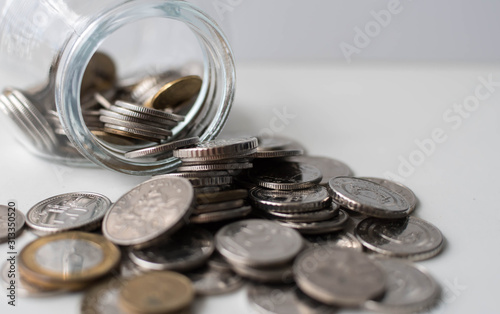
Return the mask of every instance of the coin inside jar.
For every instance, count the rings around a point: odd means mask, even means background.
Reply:
[[[174,109],[186,103],[191,99],[198,95],[202,85],[202,81],[200,77],[196,76],[186,76],[168,83],[161,88],[153,97],[151,101],[146,104],[146,106],[161,110],[170,109]]]
[[[19,270],[22,278],[39,286],[50,290],[57,289],[64,289],[71,290],[80,289],[109,273],[120,261],[120,251],[115,245],[102,236],[95,234],[74,231],[51,235],[39,238],[25,246],[19,255]]]

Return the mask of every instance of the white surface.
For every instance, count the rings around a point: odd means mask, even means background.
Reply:
[[[403,182],[413,189],[420,201],[416,215],[438,226],[447,238],[447,247],[442,254],[430,260],[421,262],[438,279],[444,290],[444,299],[433,313],[498,313],[498,305],[495,297],[500,276],[498,269],[500,258],[497,242],[500,236],[498,203],[497,199],[500,152],[498,141],[500,133],[500,86],[495,87],[493,94],[480,102],[479,106],[456,130],[441,116],[456,103],[461,104],[480,84],[478,77],[492,75],[493,80],[500,82],[500,66],[491,64],[476,65],[446,64],[369,64],[343,65],[318,63],[314,64],[240,64],[238,68],[238,85],[236,101],[225,131],[261,133],[264,128],[282,127],[275,123],[278,111],[294,115],[278,133],[295,138],[307,147],[309,154],[329,156],[345,161],[358,176],[382,176],[388,171],[398,174],[399,155],[406,159],[419,148],[413,141],[428,138],[434,129],[441,128],[447,136],[447,141],[436,145],[434,150]],[[24,213],[34,204],[47,197],[66,192],[84,190],[102,193],[110,197],[112,201],[145,178],[131,177],[99,169],[70,168],[49,163],[32,156],[16,143],[4,128],[0,125],[0,169],[2,176],[0,183],[0,204],[15,199]],[[76,293],[45,299],[18,299],[16,308],[8,307],[5,293],[0,293],[0,313],[34,313],[69,314],[78,312],[81,293]],[[195,313],[250,313],[244,290],[240,290],[237,294],[205,299],[197,303]],[[18,240],[18,249],[35,237],[26,231]],[[0,256],[3,260],[7,250],[6,244],[1,244]]]

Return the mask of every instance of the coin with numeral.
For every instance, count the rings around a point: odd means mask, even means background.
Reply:
[[[9,237],[16,237],[22,232],[25,221],[25,217],[23,213],[15,207],[0,205],[0,243],[7,241]]]
[[[34,205],[27,213],[27,224],[35,234],[41,235],[72,230],[90,231],[99,227],[104,216],[111,205],[111,201],[103,195],[97,193],[85,192],[76,192],[63,194],[48,198]]]

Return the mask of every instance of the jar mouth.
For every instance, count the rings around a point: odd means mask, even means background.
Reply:
[[[74,34],[66,43],[61,53],[55,79],[55,103],[63,126],[69,139],[81,154],[97,165],[120,172],[135,175],[149,175],[173,171],[181,162],[173,157],[156,161],[128,159],[102,143],[87,127],[82,115],[80,103],[81,84],[86,66],[103,41],[121,27],[147,18],[165,18],[179,21],[188,26],[198,40],[203,57],[204,66],[202,87],[195,103],[187,114],[184,121],[174,128],[171,140],[176,140],[184,137],[199,136],[201,140],[211,140],[219,134],[228,116],[234,98],[235,82],[234,60],[227,40],[215,22],[196,7],[184,1],[148,0],[150,1],[134,1],[126,2],[101,14],[87,25],[84,31]]]

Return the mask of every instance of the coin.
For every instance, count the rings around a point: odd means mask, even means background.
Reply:
[[[9,238],[14,238],[20,235],[23,229],[25,222],[25,216],[21,211],[14,207],[0,205],[0,243],[7,242]]]
[[[111,277],[96,285],[87,290],[82,300],[80,310],[82,314],[119,314],[123,313],[118,304],[118,299],[120,290],[123,286],[123,279],[114,277]]]
[[[89,231],[99,227],[104,216],[111,205],[111,201],[105,196],[97,193],[85,192],[76,192],[72,193],[66,193],[48,198],[34,205],[27,213],[27,224],[32,230],[36,234],[40,236],[52,233],[67,231],[72,230]]]
[[[332,314],[337,312],[337,308],[323,304],[312,299],[303,294],[296,285],[273,285],[257,284],[253,283],[247,290],[247,297],[251,305],[258,313],[277,314]]]
[[[239,199],[241,200],[234,200],[217,203],[208,204],[204,204],[196,206],[193,213],[195,214],[199,214],[215,212],[233,209],[238,208],[244,206],[245,202],[243,199]]]
[[[320,221],[314,222],[301,222],[283,221],[277,220],[276,222],[283,226],[295,229],[302,234],[318,234],[331,232],[335,231],[342,230],[349,217],[347,213],[341,209],[338,210],[338,215],[333,218],[329,220]]]
[[[418,202],[416,197],[414,193],[407,187],[400,183],[399,183],[385,179],[380,178],[368,177],[362,177],[362,179],[374,182],[383,186],[398,193],[405,198],[410,206],[410,210],[409,213],[411,213],[415,208]]]
[[[198,172],[174,172],[166,174],[164,175],[167,176],[171,176],[182,177],[187,179],[194,178],[199,178],[214,177],[227,176],[229,172],[225,171],[202,171]]]
[[[174,121],[179,122],[184,120],[184,116],[179,115],[171,113],[168,112],[145,107],[119,100],[114,103],[114,106],[129,110],[151,116]]]
[[[153,132],[142,130],[134,128],[129,128],[113,124],[106,123],[104,126],[104,131],[108,133],[143,140],[154,142],[161,142],[161,140],[166,140],[168,136],[159,134]]]
[[[361,243],[352,233],[345,231],[334,232],[321,234],[313,234],[303,235],[305,239],[309,242],[311,246],[315,247],[320,246],[331,246],[352,249],[361,252],[363,251],[363,247]]]
[[[427,259],[436,255],[443,249],[444,243],[444,239],[438,228],[422,219],[411,216],[406,218],[395,220],[391,220],[368,218],[361,221],[357,226],[355,230],[355,234],[365,247],[371,250],[387,256],[406,258],[414,261]]]
[[[196,147],[179,149],[174,151],[174,156],[179,158],[193,161],[198,160],[210,159],[217,160],[231,158],[238,156],[247,155],[255,152],[258,145],[258,142],[256,138],[244,138],[242,139],[232,139],[226,140],[218,139],[199,143]]]
[[[130,259],[137,265],[144,269],[153,270],[166,270],[183,271],[190,270],[203,265],[214,251],[214,243],[213,236],[205,230],[198,228],[185,228],[172,235],[166,241],[151,247],[140,249],[132,249],[129,254]]]
[[[120,251],[116,246],[102,236],[94,234],[76,231],[72,231],[49,235],[39,238],[25,246],[19,254],[19,273],[27,281],[47,289],[59,289],[78,290],[109,273],[118,263],[120,259]]]
[[[249,178],[259,186],[270,189],[285,190],[303,189],[311,187],[320,182],[322,177],[320,171],[315,167],[304,163],[286,162],[270,162],[263,164],[259,163],[257,167],[255,163],[254,166],[248,173]]]
[[[369,300],[365,302],[364,307],[366,309],[383,313],[413,313],[426,310],[436,303],[440,294],[440,287],[423,266],[396,259],[374,259],[374,262],[385,271],[387,280],[387,290],[384,295],[380,300]]]
[[[143,131],[156,133],[160,135],[167,136],[173,135],[172,131],[165,128],[161,128],[154,126],[149,125],[147,124],[132,122],[114,118],[112,117],[102,116],[98,119],[102,122],[106,124],[111,124],[121,126],[126,128],[142,130]]]
[[[329,252],[318,248],[312,248],[305,251],[298,256],[294,263],[294,273],[297,284],[304,293],[313,298],[321,302],[328,304],[344,306],[359,306],[364,304],[368,300],[376,298],[382,295],[386,288],[386,280],[384,271],[379,267],[364,254],[351,250],[338,248],[338,249],[329,248]]]
[[[187,178],[193,187],[198,188],[198,187],[215,186],[220,186],[232,184],[233,180],[233,176],[218,176],[214,177],[203,177],[191,178]],[[160,176],[171,176],[172,178],[172,175],[168,174]]]
[[[231,264],[229,264],[225,258],[216,250],[212,255],[207,262],[207,265],[211,268],[213,268],[222,271],[232,271]]]
[[[104,235],[114,243],[126,246],[134,245],[138,247],[150,245],[175,232],[183,225],[191,213],[194,201],[194,190],[187,179],[169,176],[154,178],[144,182],[128,192],[115,202],[105,216],[102,227]]]
[[[286,149],[291,145],[293,144],[293,141],[287,138],[274,136],[275,137],[260,137],[258,138],[259,144],[258,151],[266,151],[281,150]]]
[[[190,222],[195,224],[206,223],[216,222],[233,219],[237,218],[241,218],[251,213],[252,209],[250,206],[243,206],[238,208],[221,211],[206,213],[190,216]]]
[[[329,185],[333,200],[337,203],[354,211],[370,216],[381,218],[400,218],[405,217],[409,214],[410,206],[406,199],[398,193],[385,187],[373,182],[353,177],[335,177],[329,181]]]
[[[269,267],[252,267],[247,265],[237,264],[232,264],[232,268],[234,272],[245,278],[255,281],[265,283],[291,283],[294,281],[293,277],[292,264],[291,262],[284,265],[273,266]]]
[[[107,109],[108,109],[113,105],[108,101],[109,100],[105,97],[100,93],[94,93],[94,97],[95,101],[96,101],[103,107]]]
[[[198,94],[200,90],[202,85],[202,81],[200,77],[196,76],[186,76],[170,82],[163,86],[153,97],[151,101],[149,106],[158,110],[173,109],[194,97]]]
[[[176,149],[182,147],[186,147],[197,144],[199,141],[199,137],[193,137],[189,138],[186,138],[151,147],[144,148],[127,152],[125,155],[126,158],[138,158],[142,157],[155,156],[169,152],[174,152],[172,151]],[[184,170],[179,170],[182,171]]]
[[[246,198],[248,195],[248,191],[244,189],[235,189],[237,190],[232,190],[210,193],[204,193],[196,195],[196,202],[198,205],[215,203],[228,201],[242,199]]]
[[[184,161],[182,165],[176,170],[181,171],[202,171],[225,170],[248,169],[253,167],[253,164],[248,162],[227,163],[213,164],[205,164],[199,165],[201,164],[193,165],[184,165]]]
[[[319,169],[323,176],[322,180],[319,184],[324,186],[328,186],[329,180],[335,177],[340,176],[352,176],[352,171],[346,164],[342,162],[329,157],[311,156],[304,155],[300,156],[287,158],[287,160],[295,162],[300,162],[312,165]]]
[[[217,232],[215,237],[217,250],[227,259],[233,264],[239,264],[257,267],[260,266],[270,266],[284,264],[292,260],[303,247],[303,242],[302,238],[298,232],[292,229],[281,226],[275,222],[259,219],[249,219],[232,223],[223,227]]]
[[[116,67],[111,57],[104,53],[97,50],[91,58],[84,72],[81,85],[82,92],[85,92],[86,90],[95,89],[98,91],[102,91],[107,90],[113,87],[116,81]]]
[[[100,140],[104,141],[110,144],[122,146],[130,146],[135,145],[135,141],[133,139],[115,134],[111,134],[103,131],[97,130],[93,130],[90,132]]]
[[[109,109],[100,109],[100,115],[105,116],[112,117],[127,121],[146,124],[159,127],[174,128],[178,123],[178,122],[163,118],[151,116],[112,105]]]
[[[298,212],[287,213],[269,210],[265,211],[266,217],[273,220],[282,220],[292,222],[306,223],[311,222],[317,222],[332,219],[339,215],[339,206],[336,204],[331,205],[333,206],[327,208],[313,211],[303,212],[304,213]]]
[[[265,210],[271,210],[275,212],[289,213],[292,212],[299,212],[299,213],[318,210],[327,207],[331,204],[331,199],[329,195],[328,190],[324,187],[317,185],[310,188],[294,191],[290,191],[272,190],[259,187],[254,188],[249,191],[249,198],[255,207]]]
[[[167,271],[157,271],[148,273],[129,279],[123,283],[123,287],[119,293],[119,304],[122,309],[128,312],[139,313],[169,313],[183,310],[189,306],[194,297],[194,289],[189,279],[185,276],[178,273]]]
[[[257,158],[280,158],[303,155],[304,151],[299,149],[290,149],[286,150],[271,150],[267,151],[263,150],[259,150],[252,155],[252,157]]]
[[[237,275],[232,271],[221,271],[220,269],[208,267],[204,267],[204,268],[185,274],[192,282],[196,294],[204,296],[225,294],[239,289],[246,282],[243,278]]]

